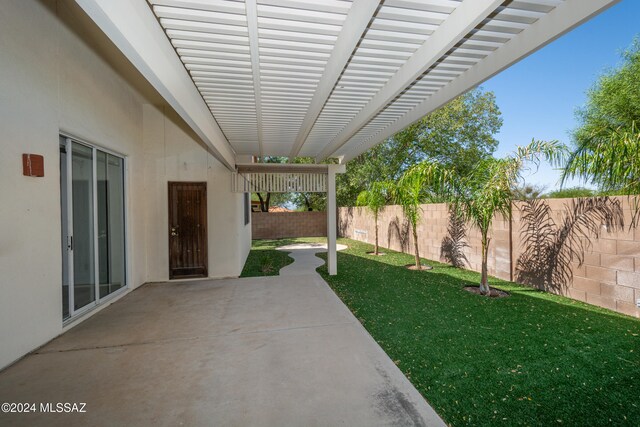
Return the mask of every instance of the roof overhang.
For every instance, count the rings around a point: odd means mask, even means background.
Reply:
[[[214,156],[231,170],[235,165],[235,153],[191,78],[188,74],[170,42],[144,0],[75,0],[166,101],[194,131],[208,147]]]
[[[619,0],[383,0],[147,0],[76,0],[79,4],[228,167],[235,165],[234,154],[294,156],[310,156],[320,160],[333,156],[347,161],[523,58]]]

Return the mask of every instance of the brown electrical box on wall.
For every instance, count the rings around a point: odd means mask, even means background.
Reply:
[[[44,159],[42,155],[30,154],[22,154],[23,168],[23,175],[27,176],[36,177],[44,177]]]

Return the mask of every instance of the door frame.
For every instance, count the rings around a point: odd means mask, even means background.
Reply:
[[[168,209],[167,214],[167,231],[168,253],[168,268],[169,280],[179,280],[192,279],[207,278],[209,271],[209,259],[208,242],[209,238],[208,221],[208,181],[168,181],[167,190],[167,205]],[[172,229],[171,200],[172,194],[171,196],[172,185],[188,184],[201,186],[204,190],[204,217],[203,219],[205,232],[204,233],[204,247],[200,248],[204,253],[203,257],[204,261],[204,273],[201,275],[193,275],[177,276],[173,274],[171,252],[171,235]]]
[[[104,303],[125,293],[130,290],[130,275],[131,261],[128,254],[132,253],[130,247],[129,199],[128,195],[129,181],[128,156],[100,145],[84,140],[60,129],[58,133],[58,146],[62,146],[61,139],[64,139],[64,145],[66,152],[67,195],[66,218],[62,215],[65,213],[61,210],[60,214],[61,222],[66,221],[68,234],[66,243],[72,247],[66,249],[67,253],[68,282],[69,292],[69,315],[66,319],[62,316],[62,325],[66,326]],[[124,276],[125,283],[121,288],[101,298],[99,294],[99,284],[97,225],[97,150],[110,154],[123,159],[123,194],[124,226],[124,257],[125,261]],[[95,282],[95,300],[79,309],[74,309],[73,246],[73,197],[71,188],[72,184],[72,153],[71,146],[73,142],[92,149],[92,182],[94,196],[93,205],[94,251],[95,264],[94,268]],[[64,261],[65,254],[63,252],[61,261]],[[59,189],[63,191],[60,184]]]

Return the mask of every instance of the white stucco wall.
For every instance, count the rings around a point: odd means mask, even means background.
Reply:
[[[160,109],[151,106],[148,92],[141,96],[138,84],[139,75],[123,75],[122,59],[72,0],[2,0],[0,15],[0,368],[38,347],[62,332],[59,153],[58,134],[64,131],[91,143],[125,155],[127,162],[127,198],[129,291],[151,280],[164,280],[168,277],[167,254],[167,180],[197,179],[208,181],[209,213],[209,271],[212,276],[234,276],[239,274],[250,247],[250,229],[242,224],[242,197],[230,192],[230,173],[198,144],[175,115],[169,112],[167,119]],[[36,178],[22,176],[21,153],[42,154],[45,159],[45,178]]]
[[[148,281],[165,281],[169,279],[168,261],[169,255],[167,231],[168,227],[168,181],[199,181],[207,183],[208,241],[209,276],[214,278],[239,276],[251,246],[250,225],[244,226],[243,199],[241,194],[231,193],[231,173],[201,146],[194,142],[195,135],[186,128],[178,125],[178,116],[168,108],[164,110],[148,104],[143,107],[144,125],[145,169],[146,190],[149,194],[146,225],[148,243],[147,256]]]

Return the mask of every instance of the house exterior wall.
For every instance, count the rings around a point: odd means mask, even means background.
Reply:
[[[212,276],[231,276],[239,274],[250,247],[250,228],[242,223],[242,196],[230,193],[230,172],[207,153],[174,114],[159,109],[160,118],[151,116],[148,104],[163,102],[138,83],[141,78],[95,26],[72,0],[8,0],[3,2],[0,16],[0,216],[0,369],[96,312],[105,305],[63,327],[61,285],[61,235],[59,133],[66,133],[95,145],[126,156],[127,242],[128,292],[150,280],[164,280],[169,276],[162,249],[167,243],[166,210],[166,181],[196,177],[209,183],[209,271]],[[44,155],[45,177],[39,178],[22,176],[21,153]],[[158,123],[163,125],[163,151],[159,151],[152,133]]]
[[[150,195],[145,224],[147,232],[147,261],[148,281],[169,281],[168,263],[169,259],[168,236],[168,181],[198,181],[207,183],[208,241],[209,277],[234,277],[240,274],[251,246],[251,225],[244,225],[244,202],[242,193],[231,193],[231,173],[218,161],[195,142],[196,138],[186,127],[177,125],[178,117],[168,107],[164,110],[148,104],[143,106],[144,124],[144,145],[146,190]]]
[[[307,212],[253,212],[251,220],[252,234],[252,239],[272,239],[298,237],[325,237],[327,234],[327,212],[305,211]]]
[[[530,248],[526,245],[527,230],[537,230],[539,226],[528,228],[523,218],[523,202],[514,203],[511,222],[499,216],[495,218],[489,235],[491,239],[488,264],[489,274],[496,277],[541,287],[548,291],[640,318],[640,309],[635,305],[640,296],[640,228],[629,228],[632,211],[627,197],[611,198],[619,203],[626,228],[615,231],[602,230],[599,237],[590,234],[583,247],[576,248],[582,263],[576,257],[563,268],[569,278],[566,283],[553,282],[551,286],[542,286],[538,280],[527,279],[526,270],[533,271],[539,277],[545,270],[546,265],[528,266],[522,261]],[[446,204],[422,204],[422,218],[418,226],[419,250],[422,257],[443,262],[450,262],[445,255],[446,239],[451,236],[449,231],[450,217]],[[379,246],[412,254],[414,249],[409,225],[405,220],[400,206],[387,206],[379,218]],[[375,237],[374,220],[365,208],[339,207],[338,229],[341,236],[373,244]],[[462,252],[466,258],[464,262],[465,268],[480,272],[481,264],[480,235],[478,229],[466,226]],[[543,201],[549,208],[551,219],[556,230],[572,209],[574,199],[551,199]]]

